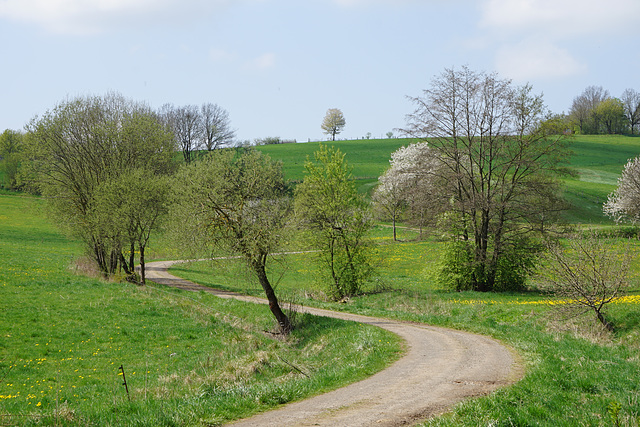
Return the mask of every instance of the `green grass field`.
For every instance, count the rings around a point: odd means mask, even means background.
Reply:
[[[214,425],[334,388],[364,377],[382,368],[399,356],[401,346],[396,337],[380,329],[331,319],[302,316],[294,334],[284,342],[263,333],[275,327],[267,307],[218,299],[204,293],[190,294],[151,285],[144,287],[123,283],[110,283],[78,274],[75,265],[83,247],[59,233],[46,218],[42,201],[36,198],[0,195],[0,425]],[[122,385],[120,366],[124,368],[131,401]],[[292,369],[292,365],[305,372],[307,377]]]
[[[60,234],[48,219],[42,199],[0,194],[0,421],[0,425],[213,425],[332,388],[367,375],[398,357],[400,344],[385,332],[355,324],[306,316],[290,340],[278,342],[262,333],[275,325],[266,308],[216,299],[204,293],[189,294],[151,285],[143,288],[128,284],[106,282],[82,275],[83,262],[76,262],[84,249],[79,243]],[[379,224],[371,236],[378,243],[379,273],[363,295],[338,304],[325,299],[326,288],[314,279],[313,253],[282,257],[271,269],[280,298],[304,304],[467,330],[493,336],[513,348],[522,358],[526,374],[520,382],[486,397],[459,404],[452,412],[425,424],[439,426],[546,426],[571,425],[582,426],[637,425],[640,412],[640,259],[634,259],[631,293],[623,302],[611,306],[608,315],[617,332],[607,333],[589,316],[562,322],[547,303],[549,297],[537,292],[491,294],[451,292],[439,286],[435,276],[443,243],[435,236],[417,242],[415,231],[400,229],[400,242],[391,241],[391,229]],[[600,211],[626,161],[640,153],[640,139],[634,137],[575,137],[571,165],[580,175],[566,180],[565,196],[573,205],[565,218],[575,224],[613,225]],[[374,187],[378,175],[387,168],[390,153],[411,141],[402,140],[337,141],[334,145],[345,152],[363,193]],[[262,292],[239,263],[219,261],[178,265],[173,272],[203,284],[260,296]],[[258,148],[283,161],[287,180],[301,180],[304,162],[318,148],[315,143],[264,146]],[[170,256],[170,245],[161,238],[156,238],[150,251],[158,259]],[[131,402],[123,388],[119,367],[124,366]],[[309,379],[293,370],[283,359],[310,374]]]

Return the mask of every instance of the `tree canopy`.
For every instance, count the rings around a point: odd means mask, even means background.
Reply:
[[[422,96],[410,98],[415,106],[415,111],[408,116],[406,134],[418,138],[431,138],[430,148],[434,151],[440,166],[433,172],[423,171],[426,175],[438,180],[441,206],[452,237],[450,257],[443,271],[456,288],[488,291],[522,286],[531,268],[535,251],[529,238],[552,216],[557,184],[552,177],[567,149],[563,135],[550,135],[542,124],[547,114],[541,95],[534,95],[530,86],[514,87],[509,80],[500,79],[497,75],[475,72],[465,67],[460,70],[448,69],[434,79],[429,89],[424,90]]]
[[[172,172],[174,147],[172,135],[167,132],[155,113],[146,105],[130,101],[118,94],[112,93],[105,96],[80,97],[62,102],[39,118],[35,118],[28,126],[25,172],[32,185],[46,197],[58,222],[84,241],[92,257],[105,275],[111,275],[120,267],[131,273],[134,265],[129,265],[123,255],[125,250],[131,250],[140,242],[129,240],[132,216],[139,215],[134,204],[119,210],[117,217],[112,217],[111,206],[104,200],[121,196],[110,192],[127,182],[122,180],[134,173],[144,173],[145,179],[150,180]],[[139,192],[128,199],[147,198],[153,189],[136,186]]]
[[[324,133],[330,136],[332,141],[336,141],[335,140],[336,135],[340,133],[344,128],[346,124],[346,121],[343,114],[341,110],[336,108],[332,108],[327,111],[322,123],[321,127]]]
[[[311,249],[319,250],[319,259],[325,276],[331,285],[329,289],[332,295],[336,299],[352,296],[360,292],[362,285],[372,274],[372,266],[369,242],[365,235],[372,226],[368,203],[357,191],[352,179],[350,170],[341,151],[321,144],[320,149],[314,153],[314,161],[308,158],[305,164],[305,179],[295,189],[295,211],[298,223],[309,236],[308,241]]]
[[[269,302],[269,306],[283,333],[288,333],[292,327],[290,321],[280,308],[278,300],[267,274],[267,264],[281,246],[287,235],[287,226],[291,209],[291,200],[288,196],[280,162],[272,161],[269,156],[250,148],[237,154],[236,150],[215,150],[200,161],[183,166],[175,176],[173,187],[174,201],[172,217],[178,229],[176,234],[186,245],[202,249],[221,247],[231,253],[241,255],[262,286]]]

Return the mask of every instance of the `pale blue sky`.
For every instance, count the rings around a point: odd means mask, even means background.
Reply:
[[[0,0],[0,81],[3,89],[0,105],[0,129],[21,129],[33,116],[43,113],[67,97],[116,91],[156,108],[168,102],[178,105],[214,102],[228,110],[239,140],[274,136],[301,141],[324,139],[320,126],[327,108],[341,108],[348,123],[340,137],[359,138],[370,132],[375,138],[404,125],[404,118],[412,108],[405,95],[417,96],[428,86],[433,76],[447,68],[467,65],[474,70],[494,72],[519,84],[530,82],[554,112],[568,111],[573,98],[590,85],[602,86],[617,97],[627,88],[640,89],[640,0],[207,0]]]

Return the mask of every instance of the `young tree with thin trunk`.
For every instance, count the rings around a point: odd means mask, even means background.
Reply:
[[[338,300],[358,294],[361,290],[362,286],[371,275],[373,271],[370,242],[366,236],[372,225],[369,205],[357,191],[353,182],[350,170],[340,150],[322,145],[314,155],[314,162],[309,159],[305,162],[306,173],[303,182],[296,187],[295,196],[295,211],[298,224],[307,234],[311,249],[319,250],[319,259],[330,285],[330,291],[334,299]]]
[[[332,141],[335,141],[336,135],[340,133],[344,128],[346,124],[346,121],[342,112],[340,109],[332,108],[327,111],[322,123],[321,127],[324,133],[330,136]]]
[[[628,278],[629,266],[631,258],[628,245],[621,252],[611,247],[611,243],[600,237],[595,232],[587,236],[574,236],[568,240],[566,246],[556,243],[548,243],[549,255],[552,262],[545,276],[545,289],[552,292],[561,299],[553,306],[569,317],[578,315],[591,311],[599,322],[609,331],[614,331],[614,326],[605,318],[605,307],[623,296],[623,291],[628,287]]]
[[[187,245],[202,248],[221,247],[232,253],[242,256],[262,287],[268,300],[270,310],[276,319],[282,333],[288,333],[292,326],[286,314],[281,310],[278,300],[267,273],[267,264],[287,236],[287,227],[291,210],[291,200],[287,195],[281,163],[273,161],[266,155],[254,150],[244,150],[237,154],[236,150],[215,150],[199,161],[185,166],[175,175],[173,186],[175,203],[172,207],[172,219],[179,239]]]

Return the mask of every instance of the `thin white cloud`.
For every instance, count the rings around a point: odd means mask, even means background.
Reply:
[[[98,33],[114,27],[131,26],[143,26],[155,23],[169,24],[177,22],[183,22],[187,19],[197,19],[210,12],[230,4],[230,0],[74,0],[1,0],[0,5],[0,19],[31,23],[42,27],[51,32],[73,34],[87,34]]]
[[[275,67],[276,63],[276,55],[273,53],[265,53],[251,60],[246,64],[245,68],[249,70],[254,70],[260,71],[268,69]]]
[[[233,61],[235,59],[235,55],[223,49],[217,48],[211,48],[209,51],[209,58],[214,62],[224,62],[224,63]]]
[[[548,41],[536,39],[531,39],[520,43],[505,45],[497,50],[495,61],[497,70],[500,75],[522,83],[537,79],[550,79],[568,77],[587,72],[587,66],[574,58],[568,50],[559,47]]]
[[[495,51],[495,67],[501,74],[519,81],[527,81],[539,78],[565,78],[586,72],[585,59],[576,58],[569,48],[575,43],[590,39],[599,40],[623,37],[627,34],[637,34],[637,20],[640,15],[640,0],[610,0],[604,1],[586,0],[484,0],[480,5],[480,15],[478,26],[481,32],[478,38],[485,47]]]
[[[480,27],[484,29],[513,33],[533,32],[566,37],[574,37],[591,33],[595,34],[610,35],[612,31],[616,34],[629,31],[637,31],[637,21],[640,16],[640,2],[636,0],[608,0],[604,1],[566,0],[486,0],[481,7],[481,14]]]

